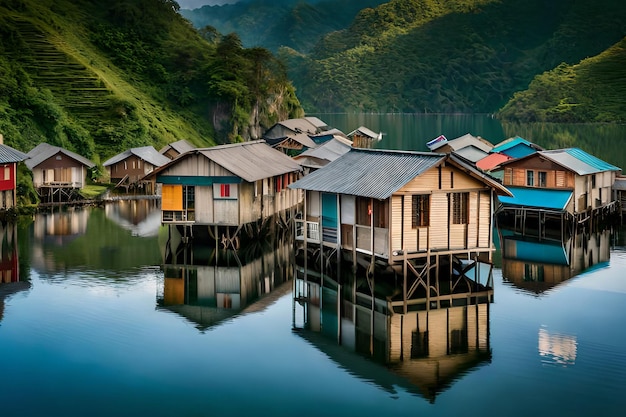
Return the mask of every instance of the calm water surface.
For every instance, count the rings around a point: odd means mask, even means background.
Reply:
[[[181,254],[163,229],[153,224],[153,207],[146,202],[111,205],[106,208],[42,215],[16,226],[2,225],[2,279],[0,299],[0,416],[202,416],[206,415],[339,416],[389,415],[402,416],[496,415],[501,416],[620,416],[626,405],[626,248],[620,232],[606,238],[611,256],[567,280],[535,290],[503,277],[501,266],[494,270],[494,302],[489,304],[488,359],[455,372],[435,368],[433,375],[448,378],[431,397],[420,394],[418,375],[403,375],[327,339],[323,343],[294,329],[301,308],[292,297],[293,270],[289,247],[281,243],[217,262],[211,249]]]

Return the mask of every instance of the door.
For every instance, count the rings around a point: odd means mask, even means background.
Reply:
[[[337,204],[337,196],[334,194],[322,193],[322,218],[323,240],[327,242],[337,243],[338,211]]]

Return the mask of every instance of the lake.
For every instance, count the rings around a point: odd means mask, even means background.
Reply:
[[[359,295],[359,277],[346,277],[340,286],[331,278],[319,283],[297,264],[289,237],[272,237],[242,252],[222,251],[195,241],[192,246],[179,245],[160,224],[157,201],[128,201],[108,204],[102,208],[59,210],[1,225],[0,282],[0,416],[193,416],[216,415],[243,416],[417,416],[591,416],[621,415],[626,405],[626,287],[626,228],[577,236],[567,242],[517,240],[505,233],[496,240],[493,301],[470,306],[456,306],[390,317],[378,303],[373,310]],[[496,138],[470,124],[454,132],[433,126],[416,136],[419,144],[444,132],[449,138],[466,133]],[[365,116],[358,123],[386,133],[387,144],[405,128],[376,125]],[[399,336],[397,324],[424,323],[428,331]],[[317,304],[299,297],[307,284],[320,294]],[[339,318],[339,306],[348,314]]]
[[[367,350],[371,339],[367,327],[344,325],[342,347],[332,335],[302,330],[303,305],[293,301],[292,284],[302,280],[294,271],[291,247],[286,241],[239,256],[225,256],[203,246],[167,251],[167,234],[158,226],[149,227],[155,209],[144,202],[126,202],[98,208],[41,214],[30,220],[2,226],[2,283],[0,289],[0,397],[3,416],[109,416],[114,415],[189,416],[212,415],[336,416],[393,414],[398,416],[435,415],[614,415],[623,411],[626,401],[621,392],[626,384],[626,249],[623,230],[598,236],[596,252],[608,258],[561,281],[534,282],[501,275],[509,260],[496,255],[493,303],[481,307],[478,344],[451,353],[437,348],[437,328],[432,323],[430,355],[412,354],[394,364],[384,364],[384,346],[396,343],[385,329],[376,329],[373,351]],[[322,317],[328,330],[333,320],[333,286],[325,285]],[[453,316],[457,307],[430,313]],[[369,314],[361,307],[357,315]]]
[[[475,136],[480,136],[495,144],[512,137],[519,136],[547,149],[578,147],[618,167],[626,167],[626,125],[602,124],[504,123],[487,114],[405,114],[391,113],[387,114],[363,113],[352,114],[348,113],[333,114],[314,114],[329,125],[348,134],[362,125],[376,132],[383,132],[383,140],[376,144],[376,148],[422,151],[429,151],[425,144],[430,140],[442,135],[451,140],[469,133]]]

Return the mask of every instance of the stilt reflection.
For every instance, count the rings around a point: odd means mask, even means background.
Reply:
[[[185,243],[182,239],[177,242],[168,241],[164,251],[164,279],[157,295],[157,307],[179,314],[195,324],[198,329],[205,330],[233,316],[262,309],[275,298],[290,293],[293,274],[293,243],[287,239],[270,242],[262,242],[249,246],[244,250],[223,249],[194,240],[194,243]]]
[[[433,402],[437,395],[471,370],[491,362],[491,349],[489,339],[489,315],[493,292],[491,288],[482,288],[478,297],[469,284],[465,292],[433,297],[436,302],[408,302],[407,310],[392,300],[404,292],[400,283],[381,279],[375,284],[372,298],[372,284],[368,279],[348,272],[332,278],[303,268],[298,268],[294,288],[294,304],[293,327],[296,332],[351,372],[393,393],[398,385]]]

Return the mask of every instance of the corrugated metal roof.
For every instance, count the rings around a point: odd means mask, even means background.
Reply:
[[[0,163],[13,163],[20,162],[28,158],[28,155],[9,146],[0,143]]]
[[[488,155],[488,153],[472,145],[462,148],[457,151],[453,152],[471,162],[475,163]]]
[[[104,162],[103,166],[108,166],[124,160],[133,155],[151,164],[156,167],[159,167],[166,164],[170,162],[171,160],[160,153],[152,146],[146,146],[142,147],[132,148],[113,157]]]
[[[167,145],[160,150],[159,153],[164,154],[169,148],[173,149],[180,154],[182,154],[191,150],[195,149],[196,148],[187,141],[183,139],[175,142],[173,142]]]
[[[492,152],[501,152],[503,151],[519,145],[523,145],[528,147],[537,148],[541,148],[536,145],[518,136],[511,138],[507,139],[499,143],[493,147]]]
[[[334,138],[326,142],[316,148],[307,150],[308,151],[303,152],[294,159],[298,160],[302,157],[312,157],[329,161],[329,162],[333,161],[341,156],[350,150],[351,146],[343,141]]]
[[[619,190],[621,191],[626,190],[626,178],[624,177],[616,177],[613,186],[614,191],[615,190]]]
[[[231,172],[249,182],[253,182],[258,180],[301,170],[302,166],[290,157],[277,150],[274,149],[261,140],[256,141],[216,146],[209,148],[196,149],[198,152]]]
[[[303,133],[316,134],[319,130],[317,126],[310,121],[305,118],[300,118],[298,119],[290,119],[279,122],[277,124],[281,125],[296,133],[303,132]]]
[[[327,124],[320,119],[316,117],[312,116],[307,116],[303,118],[318,128],[323,128],[327,126]]]
[[[409,152],[363,149],[353,149],[324,167],[310,174],[290,185],[291,188],[375,198],[381,200],[386,199],[410,181],[419,175],[442,162],[447,156],[434,153]]]
[[[32,169],[40,164],[44,161],[59,153],[61,153],[81,163],[90,168],[94,167],[95,163],[75,153],[65,149],[45,143],[41,143],[26,154],[30,157],[24,162],[31,171]]]
[[[584,175],[607,171],[620,171],[621,169],[598,158],[578,148],[565,148],[567,149],[562,149],[538,152],[539,154],[556,163],[575,172],[579,175]]]
[[[380,134],[375,132],[364,126],[360,126],[359,128],[354,130],[347,135],[348,137],[352,137],[356,132],[360,133],[365,136],[369,137],[373,139],[378,139],[380,136]]]
[[[542,208],[556,210],[564,210],[571,199],[573,194],[572,190],[559,190],[539,188],[515,187],[508,187],[509,191],[513,193],[513,197],[505,196],[499,196],[500,202],[505,205],[524,207]]]
[[[468,133],[458,138],[452,140],[442,141],[435,144],[430,149],[435,150],[445,145],[449,146],[452,150],[457,151],[468,146],[473,146],[487,153],[491,151],[494,146],[484,139],[479,137],[476,137]]]
[[[512,159],[512,157],[502,153],[493,153],[488,155],[482,159],[476,162],[476,166],[480,169],[485,171],[490,170],[496,167],[502,163]]]

